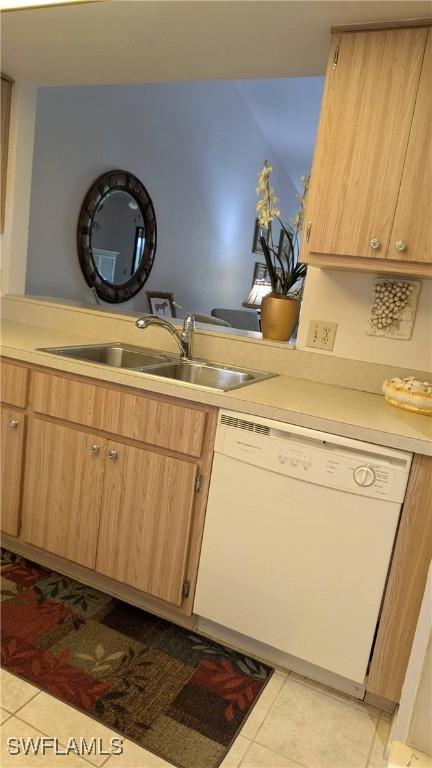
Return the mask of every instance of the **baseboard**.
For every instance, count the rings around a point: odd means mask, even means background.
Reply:
[[[374,694],[367,691],[364,698],[364,701],[380,709],[392,714],[396,711],[397,703],[389,700],[385,698]]]
[[[419,768],[427,768],[432,765],[432,756],[411,747],[405,743],[394,741],[391,745],[389,757],[388,768],[403,768],[406,766],[419,766]]]
[[[363,700],[365,692],[365,685],[352,681],[285,653],[270,646],[229,629],[202,618],[198,618],[197,632],[236,650],[248,654],[265,663],[269,664],[282,671],[295,673],[340,691],[358,699]]]
[[[150,596],[134,588],[130,587],[82,566],[76,564],[7,535],[2,533],[2,546],[37,563],[106,593],[114,597],[141,609],[173,622],[188,629],[196,629],[197,617],[193,615],[189,617],[173,608]]]

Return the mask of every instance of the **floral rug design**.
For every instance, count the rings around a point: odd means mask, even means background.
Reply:
[[[1,663],[4,668],[100,721],[108,727],[181,768],[215,768],[222,760],[272,673],[272,668],[200,636],[2,549],[1,556]]]

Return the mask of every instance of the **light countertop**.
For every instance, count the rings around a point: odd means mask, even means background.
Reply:
[[[238,411],[255,416],[274,419],[331,433],[427,455],[432,455],[432,418],[411,413],[394,408],[386,403],[383,396],[337,386],[282,375],[225,393],[165,380],[141,373],[64,358],[35,350],[41,347],[50,347],[97,343],[80,333],[73,333],[6,320],[2,324],[2,341],[1,354],[6,357],[107,382],[130,386],[152,392]]]

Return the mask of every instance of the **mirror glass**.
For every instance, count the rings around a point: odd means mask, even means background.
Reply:
[[[145,235],[144,220],[137,201],[130,193],[122,190],[112,190],[99,202],[91,226],[91,249],[94,265],[99,274],[105,281],[118,285],[125,283],[137,272],[143,256],[145,244]]]

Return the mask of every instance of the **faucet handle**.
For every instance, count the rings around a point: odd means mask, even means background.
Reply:
[[[195,316],[192,314],[188,314],[183,323],[183,331],[186,332],[194,331],[196,326]]]
[[[194,333],[196,324],[194,315],[188,314],[184,321],[183,325],[183,329],[181,334],[181,338],[184,346],[185,354],[186,358],[191,358],[193,354],[193,347]]]

